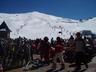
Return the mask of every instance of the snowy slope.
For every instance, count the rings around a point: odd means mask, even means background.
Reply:
[[[96,24],[96,19],[95,17],[91,19],[87,20],[83,20],[82,22],[78,20],[76,20],[65,18],[58,17],[50,15],[44,14],[45,13],[35,12],[29,12],[31,13],[26,13],[14,14],[10,14],[0,13],[0,24],[4,21],[6,22],[9,28],[10,28],[12,32],[11,33],[11,38],[16,38],[20,36],[23,37],[34,39],[39,38],[43,38],[44,36],[48,36],[50,38],[52,37],[57,38],[55,37],[60,36],[64,38],[69,38],[70,35],[78,31],[83,30],[87,30],[85,29],[92,30],[92,32],[96,33],[96,28],[95,30]],[[58,32],[62,31],[62,35]]]
[[[93,61],[88,64],[89,66],[89,68],[84,72],[96,72],[96,56],[91,60]]]

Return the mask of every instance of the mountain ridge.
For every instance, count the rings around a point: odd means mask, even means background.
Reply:
[[[96,32],[95,26],[96,28],[96,17],[86,20],[81,20],[83,21],[73,19],[58,17],[51,15],[47,15],[49,14],[42,13],[35,11],[33,12],[24,13],[16,14],[10,14],[0,13],[0,25],[4,20],[7,23],[8,27],[12,30],[11,37],[12,38],[16,38],[20,36],[23,37],[30,38],[28,39],[43,38],[44,36],[48,36],[50,38],[52,37],[57,38],[55,37],[60,36],[64,38],[69,38],[70,36],[71,35],[72,35],[78,31],[85,30],[90,30],[95,33],[96,33],[95,30]],[[60,31],[62,31],[62,34],[59,34]]]

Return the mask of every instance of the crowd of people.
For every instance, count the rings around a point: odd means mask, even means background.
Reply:
[[[4,39],[0,38],[0,65],[2,64],[3,69],[7,69],[9,67],[13,65],[16,65],[21,67],[27,64],[29,60],[34,60],[34,59],[33,55],[36,54],[40,55],[40,61],[43,62],[48,65],[50,64],[50,59],[52,62],[52,69],[56,69],[56,65],[58,58],[61,65],[61,69],[64,69],[65,67],[65,62],[69,62],[70,63],[74,62],[76,65],[76,69],[74,70],[80,70],[81,68],[81,64],[83,63],[87,69],[88,67],[88,62],[90,62],[92,58],[92,56],[93,58],[96,52],[96,50],[95,43],[96,45],[95,39],[88,38],[86,37],[82,38],[82,36],[79,31],[78,33],[77,31],[75,39],[72,35],[71,35],[69,39],[67,40],[63,39],[59,37],[55,38],[57,39],[55,41],[52,37],[51,41],[49,41],[48,37],[44,37],[44,39],[38,39],[34,40],[18,37],[20,38],[14,39]]]

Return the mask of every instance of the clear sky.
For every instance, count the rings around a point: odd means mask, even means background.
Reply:
[[[85,19],[91,17],[96,17],[96,0],[0,0],[0,13],[20,13],[27,12],[38,11],[44,13],[50,14],[52,15],[59,16],[67,18],[78,19]]]

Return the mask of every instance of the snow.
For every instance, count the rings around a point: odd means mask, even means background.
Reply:
[[[84,20],[81,22],[82,21],[66,18],[58,17],[51,15],[46,14],[34,11],[35,12],[24,13],[16,14],[12,14],[0,13],[0,24],[4,21],[6,22],[8,26],[11,30],[12,31],[11,34],[11,38],[15,38],[20,37],[18,36],[25,37],[30,39],[43,38],[44,36],[48,36],[50,38],[54,37],[55,39],[58,36],[60,36],[64,38],[69,38],[70,36],[71,35],[79,31],[84,30],[90,30],[95,33],[96,33],[96,17],[86,20]],[[58,33],[61,31],[62,31],[62,34]]]
[[[91,63],[95,63],[96,65],[96,57],[93,58]]]
[[[84,72],[96,72],[96,55],[89,64],[89,68]]]

